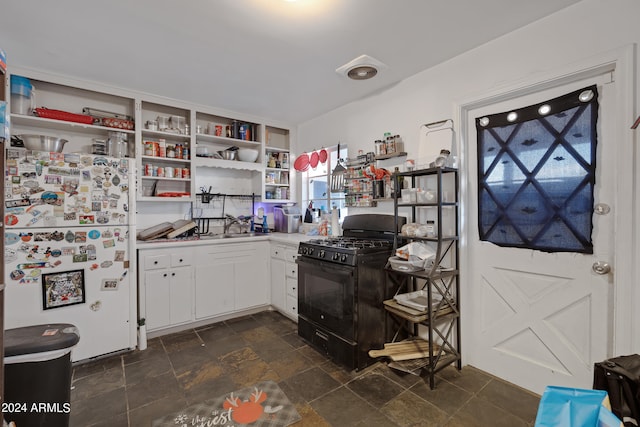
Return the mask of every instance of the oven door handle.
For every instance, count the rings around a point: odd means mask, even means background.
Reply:
[[[350,277],[354,277],[354,268],[349,266],[345,266],[325,261],[318,260],[314,260],[300,259],[300,258],[296,261],[299,265],[318,270],[320,270],[324,273],[329,274],[336,274],[336,272],[347,275]]]
[[[316,330],[315,333],[316,336],[325,341],[327,341],[329,340],[329,336],[325,333],[318,330]]]

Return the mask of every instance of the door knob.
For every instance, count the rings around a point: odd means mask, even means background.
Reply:
[[[592,269],[596,274],[603,275],[608,274],[611,270],[611,266],[607,263],[603,261],[597,261],[592,265]]]

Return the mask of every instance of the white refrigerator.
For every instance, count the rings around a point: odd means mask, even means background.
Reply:
[[[130,267],[130,170],[134,164],[132,160],[85,154],[69,154],[29,151],[21,149],[6,149],[5,173],[5,329],[48,323],[71,323],[79,329],[80,343],[72,350],[72,360],[77,361],[136,347],[136,290]]]

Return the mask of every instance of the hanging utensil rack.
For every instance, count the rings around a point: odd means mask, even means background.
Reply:
[[[191,218],[197,224],[199,234],[206,234],[210,232],[211,221],[220,221],[226,219],[226,200],[242,200],[251,201],[251,213],[250,218],[254,216],[256,199],[260,199],[260,196],[254,193],[250,194],[235,194],[217,193],[203,192],[196,194],[196,201],[191,203],[191,210],[190,214]],[[203,205],[208,205],[213,202],[221,202],[221,207],[214,209],[208,209],[221,212],[219,216],[204,216],[200,214],[204,211]]]

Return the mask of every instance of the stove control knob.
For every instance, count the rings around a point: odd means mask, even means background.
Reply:
[[[308,254],[307,253],[307,248],[305,247],[306,248],[301,248],[301,253],[304,255]]]
[[[346,262],[348,257],[347,254],[342,254],[341,259],[342,262]]]
[[[314,248],[308,248],[308,254],[311,255],[313,254],[314,250]]]
[[[339,258],[340,254],[338,253],[334,253],[332,257],[332,260],[337,261]]]
[[[324,250],[320,250],[319,254],[319,258],[324,258],[325,256],[325,252]]]

